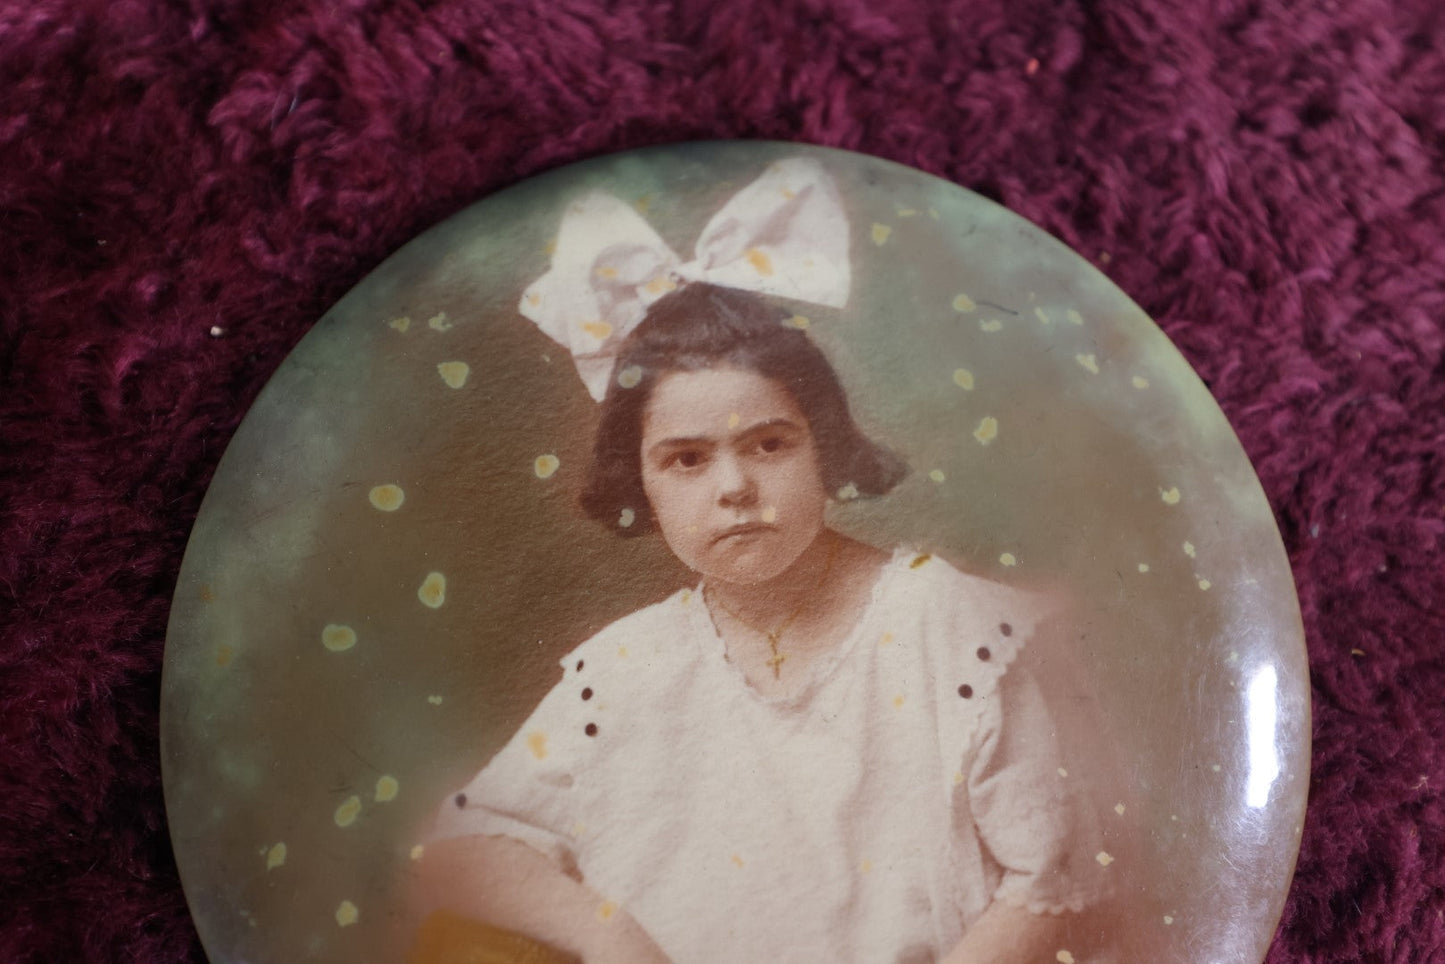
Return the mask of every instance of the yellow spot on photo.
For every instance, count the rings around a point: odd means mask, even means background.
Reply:
[[[961,313],[973,312],[977,306],[974,300],[968,295],[963,293],[959,293],[952,299],[952,306],[954,310]]]
[[[973,434],[975,438],[980,444],[988,445],[998,436],[998,422],[994,417],[989,416],[982,419]]]
[[[1139,573],[1147,573],[1151,570],[1149,564],[1141,562],[1139,563],[1137,568]]]
[[[387,325],[396,331],[404,333],[411,327],[411,318],[404,316],[387,321]]]
[[[1096,855],[1095,859],[1101,866],[1106,867],[1110,865],[1115,860],[1108,852],[1101,851]]]
[[[452,389],[460,389],[465,385],[470,373],[470,369],[468,363],[457,361],[438,363],[437,370],[444,383]]]
[[[1081,353],[1075,355],[1075,361],[1081,366],[1093,374],[1099,374],[1099,368],[1096,357],[1093,353]]]
[[[1135,375],[1132,379],[1133,388],[1134,387],[1141,390],[1148,388],[1150,384],[1148,380],[1141,376]]]
[[[596,915],[598,920],[604,922],[610,921],[615,915],[619,908],[617,904],[610,900],[606,900],[599,905]]]
[[[618,523],[620,527],[625,528],[631,527],[635,521],[635,513],[633,509],[624,507],[620,512]]]
[[[805,316],[799,315],[794,315],[783,321],[783,325],[799,330],[807,330],[810,326],[810,319]]]
[[[975,386],[975,380],[973,374],[968,369],[962,368],[958,368],[953,373],[953,380],[956,385],[962,389],[972,391]]]
[[[356,633],[350,626],[333,624],[328,624],[321,633],[321,642],[326,649],[333,652],[340,652],[348,650],[356,645],[358,638]]]
[[[640,367],[636,366],[628,366],[620,371],[617,377],[617,381],[620,386],[624,388],[632,388],[640,383],[642,376],[642,371]]]
[[[1056,961],[1060,964],[1075,964],[1075,958],[1067,949],[1060,949],[1055,956]]]
[[[1181,493],[1178,487],[1172,487],[1168,489],[1160,489],[1161,500],[1168,505],[1174,505],[1179,503],[1181,499]]]
[[[384,775],[376,782],[374,797],[375,801],[381,803],[393,801],[397,796],[399,791],[399,782],[393,777],[389,775]]]
[[[999,558],[999,562],[1006,567],[1013,567],[1017,565],[1017,558],[1011,552],[1003,552]]]
[[[764,523],[769,524],[776,522],[778,514],[775,506],[766,506],[761,513],[761,519]]]
[[[445,603],[446,589],[446,578],[441,572],[431,572],[426,576],[417,593],[419,599],[427,608],[438,609]]]
[[[988,333],[992,333],[1000,331],[1003,327],[1003,323],[996,319],[980,320],[979,325],[981,331]]]
[[[883,224],[873,223],[871,230],[871,237],[874,244],[880,246],[886,243],[892,232],[892,228]]]
[[[1117,803],[1114,808],[1113,808],[1117,815],[1122,816],[1126,813],[1126,809],[1125,805],[1121,803]]]
[[[581,325],[583,331],[600,341],[605,339],[612,334],[613,330],[611,325],[602,321],[589,321]]]
[[[335,918],[338,926],[345,927],[353,925],[357,923],[359,919],[359,911],[355,904],[348,900],[343,900],[338,907],[335,913]]]
[[[405,498],[404,493],[400,486],[393,484],[384,484],[373,487],[369,493],[369,500],[372,506],[380,511],[391,512],[395,511],[403,505]]]
[[[560,466],[560,461],[556,455],[551,453],[538,456],[534,461],[534,474],[541,479],[548,479],[556,473]]]
[[[541,731],[534,731],[529,733],[526,739],[527,746],[530,751],[537,760],[545,759],[547,755],[547,737],[545,733]]]
[[[287,846],[284,842],[280,842],[269,848],[266,854],[266,867],[268,871],[281,867],[285,864],[287,856]]]
[[[1066,317],[1069,322],[1075,325],[1084,325],[1084,320],[1081,314],[1076,309],[1069,309],[1066,314]]]
[[[443,696],[434,694],[428,696],[427,699],[428,703],[434,706],[440,706],[443,702]]]
[[[428,326],[433,330],[440,332],[444,332],[449,330],[453,327],[445,312],[440,312],[428,320]]]
[[[1051,324],[1052,320],[1046,311],[1041,307],[1035,307],[1034,314],[1039,321],[1044,324]]]
[[[765,277],[773,275],[773,268],[771,260],[766,253],[756,247],[747,249],[745,256],[748,262],[760,275]]]
[[[1182,546],[1184,553],[1191,558],[1196,558],[1196,547],[1189,541],[1185,541]]]
[[[930,480],[936,483],[940,483],[944,482],[946,477],[944,472],[939,469],[933,469],[928,473]]]
[[[419,844],[412,847],[410,851],[410,859],[415,860],[419,860],[423,856],[425,848]]]
[[[348,827],[353,824],[361,811],[363,805],[358,795],[352,795],[336,808],[333,818],[335,823],[338,827]]]

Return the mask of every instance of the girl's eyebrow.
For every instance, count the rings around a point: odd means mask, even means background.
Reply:
[[[698,446],[713,447],[719,443],[715,437],[703,434],[688,436],[674,436],[663,438],[647,447],[648,456],[674,448]],[[737,433],[738,437],[744,438],[766,431],[780,428],[795,431],[805,431],[804,427],[788,417],[774,417],[746,427]]]
[[[741,430],[738,434],[745,437],[772,429],[783,428],[802,432],[806,428],[788,417],[775,417],[749,426]]]
[[[698,446],[712,447],[717,444],[715,439],[705,435],[698,435],[694,436],[677,436],[664,438],[650,445],[647,450],[649,455],[665,449]]]

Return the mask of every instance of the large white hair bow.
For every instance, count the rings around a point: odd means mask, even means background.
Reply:
[[[520,300],[519,311],[572,354],[580,375],[595,400],[603,399],[620,345],[654,301],[687,282],[698,281],[839,308],[846,304],[850,287],[849,230],[837,187],[821,165],[811,159],[795,158],[777,162],[731,199],[710,219],[695,245],[695,258],[684,264],[634,208],[608,193],[594,192],[569,205],[561,223],[550,270],[530,285]]]

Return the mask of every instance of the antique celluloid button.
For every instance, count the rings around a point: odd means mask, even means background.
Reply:
[[[607,945],[624,960],[924,961],[944,956],[1027,961],[1262,960],[1280,912],[1297,850],[1308,777],[1309,704],[1302,632],[1288,564],[1259,484],[1222,414],[1186,363],[1140,309],[1082,259],[1006,210],[953,185],[878,159],[797,145],[717,143],[655,149],[578,164],[488,198],[405,246],[331,310],[284,363],[231,442],[202,507],[176,590],[165,665],[163,737],[167,800],[178,862],[205,949],[215,961],[574,960]]]

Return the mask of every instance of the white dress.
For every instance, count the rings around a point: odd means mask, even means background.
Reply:
[[[697,590],[683,590],[604,629],[563,659],[564,676],[492,762],[441,807],[432,840],[475,834],[510,836],[579,871],[588,886],[630,913],[674,961],[928,962],[947,952],[995,897],[1048,914],[1081,909],[1104,891],[1097,820],[1064,774],[1051,717],[1032,676],[1012,663],[1042,614],[1036,597],[961,573],[939,558],[899,550],[884,568],[863,617],[802,693],[786,700],[763,699],[730,661]]]

